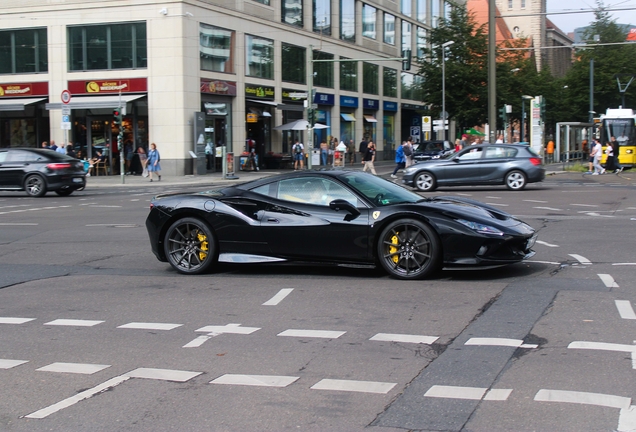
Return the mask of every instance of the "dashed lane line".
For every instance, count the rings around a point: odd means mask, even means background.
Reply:
[[[90,375],[110,367],[111,365],[92,364],[76,363],[69,363],[57,362],[37,369],[35,370],[37,371],[66,373],[85,374]]]
[[[636,319],[636,314],[634,310],[630,301],[624,300],[615,300],[615,303],[618,310],[619,314],[622,319]]]
[[[51,210],[69,208],[73,207],[68,205],[66,206],[54,206],[42,207],[23,209],[13,210],[0,212],[0,215],[5,214],[22,213],[34,211]]]
[[[338,391],[359,392],[368,393],[385,394],[389,392],[397,383],[378,382],[366,381],[345,380],[327,379],[323,379],[311,387],[310,388],[314,390],[327,390]]]
[[[522,201],[526,202],[537,203],[546,203],[549,201],[537,200],[533,200],[525,199]]]
[[[569,205],[571,205],[571,206],[588,207],[599,207],[598,205],[584,204],[578,204],[574,203]]]
[[[573,341],[568,346],[569,349],[578,349],[601,350],[605,351],[626,352],[632,353],[636,352],[636,345],[619,344],[611,343],[598,342],[580,341]]]
[[[132,323],[125,324],[117,327],[117,328],[128,329],[133,329],[154,330],[171,330],[178,327],[183,326],[183,324],[159,323],[132,322]]]
[[[580,255],[576,254],[569,254],[569,255],[584,265],[591,265],[592,263],[591,261],[584,257]]]
[[[378,333],[368,340],[375,341],[397,342],[404,343],[433,344],[439,337],[419,335],[398,334]]]
[[[517,339],[501,338],[481,338],[477,337],[475,338],[471,338],[465,342],[465,345],[486,346],[500,346],[520,348],[529,348],[531,349],[539,347],[535,344],[524,344],[522,340]]]
[[[547,242],[539,240],[538,239],[535,243],[543,245],[549,247],[553,248],[557,248],[560,246],[553,244],[551,244]]]
[[[611,275],[607,274],[598,274],[599,277],[604,284],[607,288],[618,288],[619,286],[615,281]]]
[[[636,266],[636,263],[614,263],[611,265],[616,266]]]
[[[543,210],[560,211],[564,211],[561,209],[556,208],[548,207],[537,206],[532,208]]]
[[[36,320],[36,318],[29,318],[9,317],[0,317],[0,324],[22,324],[31,321]]]
[[[334,339],[338,338],[346,333],[346,331],[338,331],[316,330],[292,329],[288,329],[278,334],[277,336],[296,337],[322,338]]]
[[[64,326],[89,327],[91,327],[102,323],[106,321],[94,320],[70,319],[58,319],[46,323],[43,325]]]
[[[600,406],[623,409],[628,409],[631,404],[631,398],[613,395],[595,393],[571,391],[542,389],[535,395],[534,401],[553,402],[574,403]]]
[[[498,203],[486,202],[487,205],[495,206],[506,207],[510,205],[508,204]]]
[[[434,385],[423,395],[426,397],[443,398],[460,399],[475,400],[506,401],[513,390],[511,389],[493,389],[473,387]]]
[[[0,223],[0,226],[35,226],[40,225],[37,223]]]
[[[269,300],[262,304],[264,306],[273,306],[277,305],[289,295],[293,290],[293,288],[284,288],[286,289],[281,289],[278,293]]]
[[[10,369],[26,363],[29,362],[26,360],[20,360],[4,359],[0,359],[0,369]]]
[[[286,387],[298,380],[300,377],[288,376],[255,375],[225,374],[209,382],[212,384],[239,385],[248,386],[279,387]]]

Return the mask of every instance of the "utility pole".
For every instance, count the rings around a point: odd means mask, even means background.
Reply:
[[[489,142],[494,143],[496,139],[495,137],[497,120],[496,97],[497,94],[496,89],[496,26],[495,13],[496,9],[495,0],[488,0],[488,85],[488,112],[489,134]]]

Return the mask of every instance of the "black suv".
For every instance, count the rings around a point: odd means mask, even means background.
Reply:
[[[413,151],[413,159],[418,162],[443,157],[454,152],[454,148],[451,146],[449,141],[443,141],[424,141],[414,146]]]

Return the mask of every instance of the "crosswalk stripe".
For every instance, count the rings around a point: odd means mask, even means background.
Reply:
[[[299,377],[289,376],[254,375],[229,374],[225,374],[210,382],[210,384],[219,384],[236,385],[253,386],[276,387],[286,387],[299,379]]]
[[[397,384],[395,383],[347,380],[324,379],[309,388],[316,390],[323,390],[344,391],[369,393],[386,394]]]

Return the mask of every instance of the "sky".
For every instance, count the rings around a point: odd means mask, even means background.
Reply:
[[[573,32],[575,28],[588,26],[594,19],[594,13],[549,14],[552,12],[562,12],[592,9],[596,7],[596,0],[547,0],[547,4],[546,9],[548,13],[547,17],[558,27],[565,33]],[[607,9],[618,8],[622,9],[629,8],[633,10],[609,11],[611,18],[616,20],[617,24],[631,24],[636,25],[636,0],[614,0],[612,1],[604,0],[603,3]]]

